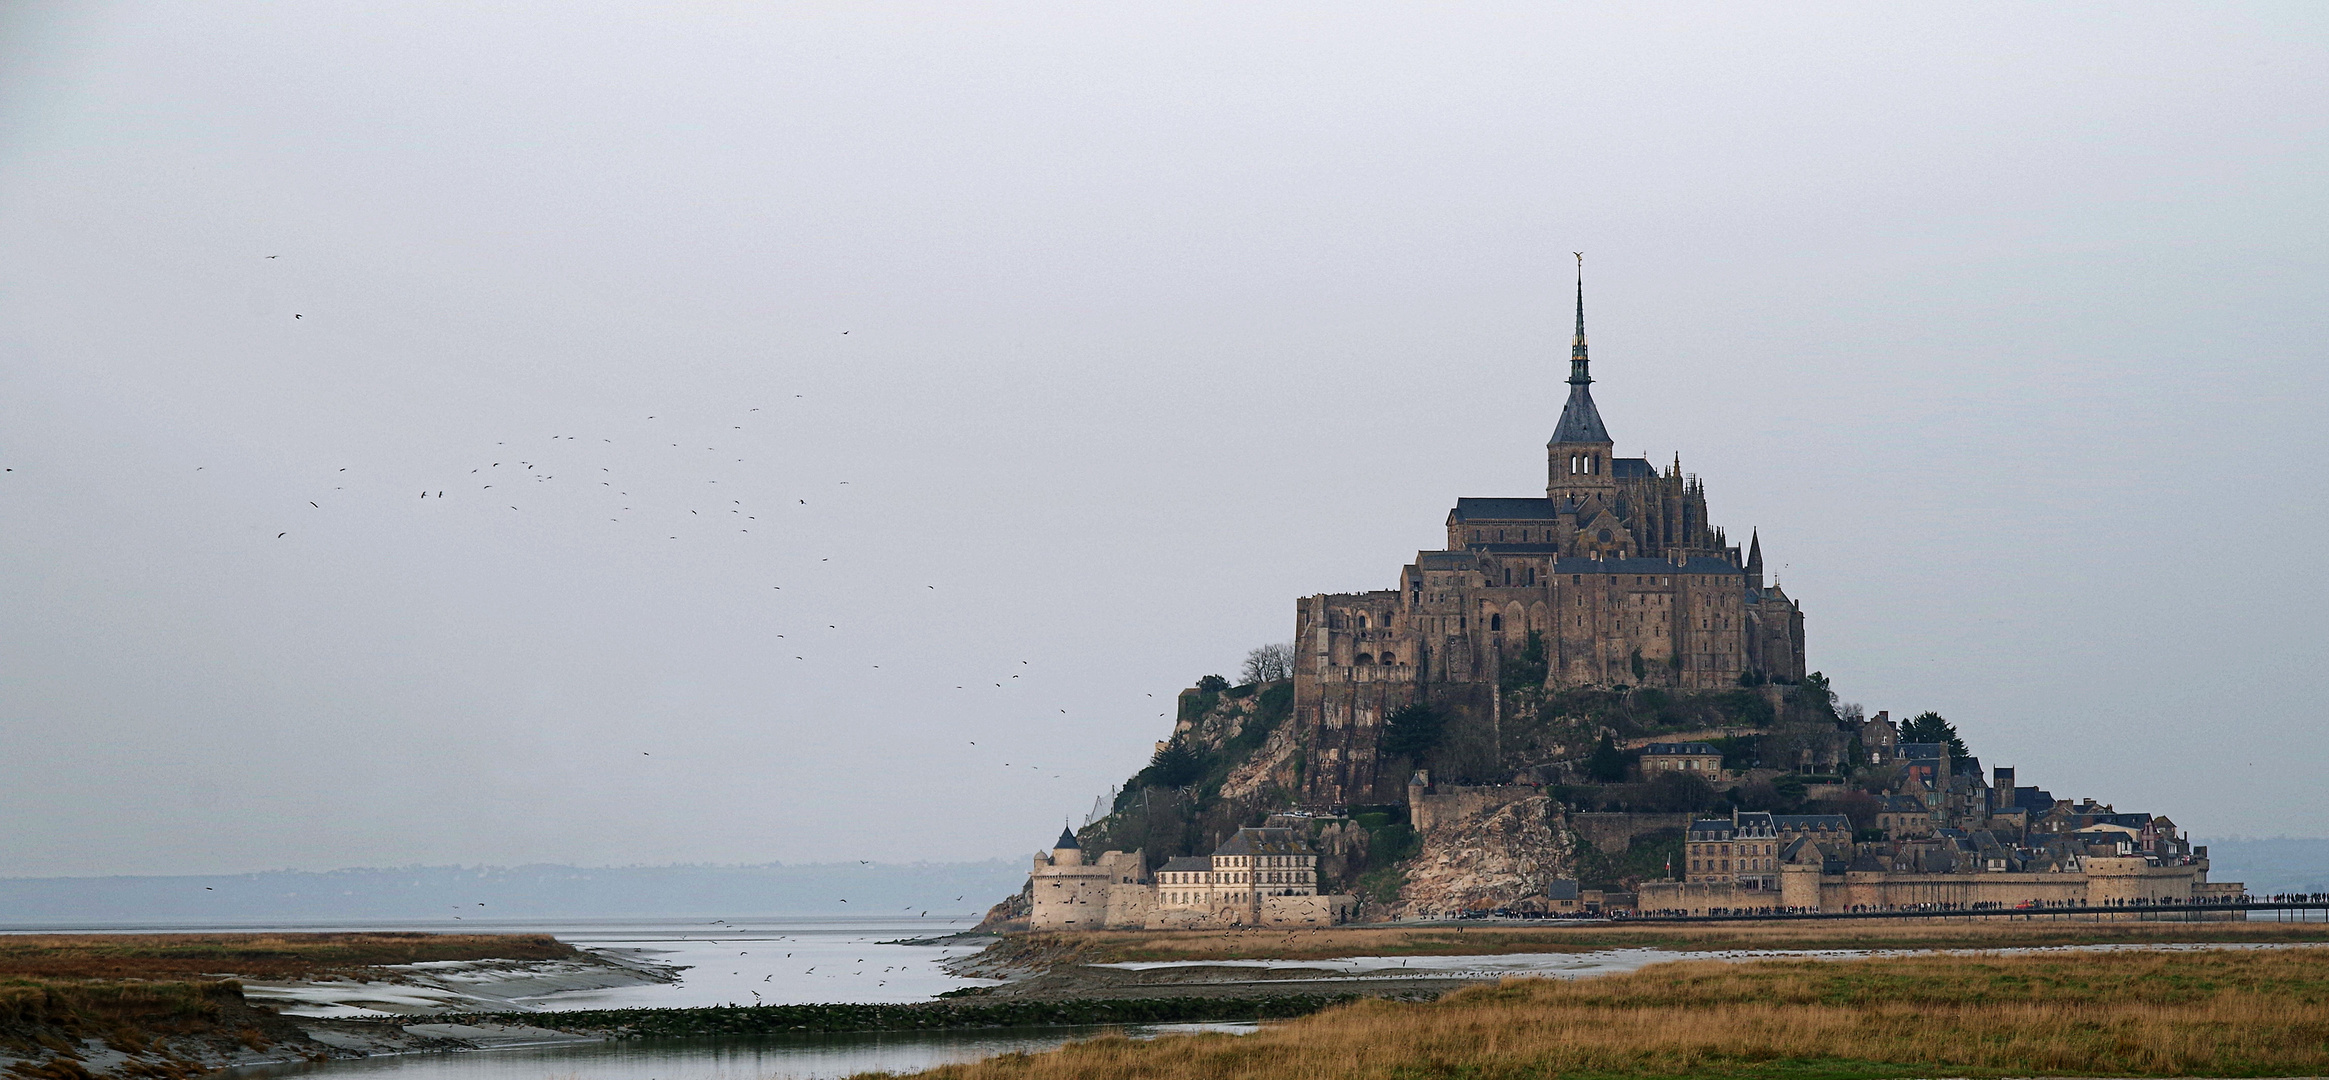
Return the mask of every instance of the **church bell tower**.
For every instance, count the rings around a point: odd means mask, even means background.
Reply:
[[[1577,253],[1578,271],[1575,330],[1573,334],[1569,396],[1548,446],[1548,498],[1581,500],[1615,494],[1613,444],[1599,416],[1589,388],[1591,383],[1583,312],[1582,252]]]

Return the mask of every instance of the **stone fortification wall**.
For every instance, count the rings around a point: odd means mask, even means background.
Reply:
[[[1524,785],[1468,786],[1449,785],[1433,786],[1411,780],[1408,791],[1409,821],[1420,834],[1438,827],[1477,817],[1507,805],[1545,794],[1541,787]]]
[[[1262,898],[1259,913],[1260,924],[1268,926],[1330,926],[1347,920],[1357,905],[1354,897],[1343,895],[1298,895],[1294,896],[1271,896]]]
[[[2015,908],[2021,906],[2107,908],[2142,903],[2181,903],[2205,892],[2206,863],[2154,866],[2139,858],[2089,858],[2080,872],[1924,874],[1867,871],[1825,876],[1814,866],[1782,866],[1779,889],[1746,889],[1727,884],[1644,883],[1638,890],[1638,907],[1643,913],[1682,912],[1696,915],[1770,909],[1805,911],[1901,910],[1926,907],[1969,908]]]
[[[1660,830],[1687,830],[1695,815],[1686,813],[1571,813],[1568,818],[1570,826],[1599,851],[1609,854],[1623,854],[1634,838]]]
[[[1143,856],[1138,852],[1109,851],[1090,864],[1083,861],[1083,852],[1066,847],[1035,858],[1027,889],[1030,898],[1028,924],[1033,929],[1096,929],[1112,925],[1141,925],[1153,903],[1153,890],[1148,887]]]

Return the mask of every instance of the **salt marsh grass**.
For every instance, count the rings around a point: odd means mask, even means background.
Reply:
[[[1665,1077],[2122,1076],[2296,1076],[2329,1074],[2329,948],[1989,956],[1916,956],[1843,961],[1680,962],[1586,981],[1516,980],[1456,993],[1429,1005],[1364,1001],[1239,1037],[1196,1036],[1143,1042],[1106,1037],[1043,1054],[1013,1055],[921,1073],[933,1080],[1407,1080],[1426,1077],[1503,1078],[1560,1076]]]

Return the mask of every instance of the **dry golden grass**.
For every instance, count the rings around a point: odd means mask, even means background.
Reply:
[[[50,979],[164,979],[229,974],[255,978],[290,978],[352,973],[373,966],[442,960],[509,959],[548,959],[575,955],[577,950],[546,935],[438,934],[421,933],[318,933],[296,934],[0,935],[0,977],[17,976]]]
[[[2329,1074],[2329,949],[2090,953],[1999,957],[1927,956],[1845,961],[1684,962],[1586,981],[1512,980],[1422,1005],[1367,1001],[1242,1036],[1177,1037],[1145,1042],[1107,1037],[1036,1055],[1014,1055],[918,1074],[935,1080],[1411,1080],[1415,1078],[1750,1076],[1776,1078],[1925,1076],[2296,1076]]]
[[[1571,927],[1471,927],[1461,928],[1347,927],[1319,930],[1107,931],[1016,935],[1001,951],[1070,955],[1082,963],[1230,959],[1324,959],[1355,956],[1458,955],[1527,952],[1568,953],[1623,948],[1654,948],[1683,951],[1763,949],[2004,948],[2109,943],[2329,942],[2329,923],[2077,921],[1905,919],[1863,922],[1813,923],[1791,921],[1679,926],[1590,924]]]

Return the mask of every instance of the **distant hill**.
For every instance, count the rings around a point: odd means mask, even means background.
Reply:
[[[2329,893],[2329,838],[2274,838],[2270,839],[2214,839],[2204,841],[2209,850],[2209,877],[2210,881],[2243,882],[2252,895],[2295,892]]]
[[[0,879],[0,926],[63,926],[156,921],[224,923],[366,920],[489,920],[574,918],[805,915],[978,915],[997,897],[1019,889],[1026,868],[1013,860],[990,862],[910,865],[838,864],[586,868],[570,866],[361,868],[319,872],[280,871],[210,876],[143,876]]]

